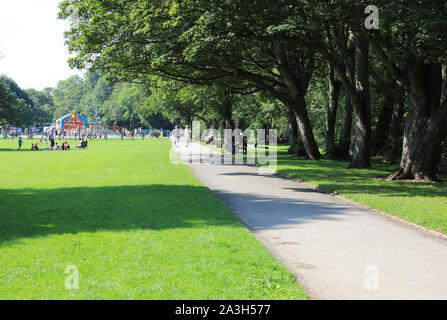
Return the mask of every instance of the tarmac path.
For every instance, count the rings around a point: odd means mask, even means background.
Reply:
[[[283,178],[254,166],[230,164],[226,165],[219,162],[223,154],[198,144],[192,144],[189,149],[183,146],[177,149],[178,154],[200,181],[214,192],[240,220],[296,277],[311,299],[447,299],[447,240],[438,238],[402,224],[338,197],[322,193],[306,184]]]

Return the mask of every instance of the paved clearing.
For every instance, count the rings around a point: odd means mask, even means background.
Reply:
[[[311,298],[316,299],[447,299],[447,241],[436,238],[363,208],[349,203],[340,198],[318,192],[306,184],[278,177],[271,174],[259,174],[259,168],[245,165],[225,165],[215,161],[222,156],[217,152],[194,143],[190,148],[182,147],[178,150],[184,162],[188,164],[193,173],[223,201],[267,248],[275,254],[296,276]],[[196,163],[201,156],[203,163]]]

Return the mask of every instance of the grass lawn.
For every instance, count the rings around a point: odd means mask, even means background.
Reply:
[[[168,155],[171,147],[167,140],[123,141],[91,141],[85,151],[47,152],[16,151],[18,141],[1,139],[0,147],[0,299],[305,299],[306,295],[298,285],[290,272],[250,234],[217,198],[195,178],[186,166],[170,164]],[[76,266],[79,271],[79,290],[66,290],[67,266]],[[29,150],[30,142],[25,139],[25,149]]]
[[[319,161],[310,161],[288,155],[288,146],[278,146],[278,173],[317,185],[326,190],[337,193],[349,199],[402,218],[420,225],[447,233],[447,184],[431,184],[404,182],[375,180],[376,177],[384,177],[397,170],[399,167],[377,162],[373,162],[373,169],[363,170],[346,169],[348,163],[344,161],[323,160]],[[440,176],[446,181],[446,176]]]

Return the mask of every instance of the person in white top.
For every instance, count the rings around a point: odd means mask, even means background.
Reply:
[[[179,142],[181,134],[178,126],[176,126],[171,135],[172,135],[172,139],[174,146],[174,147],[178,147]]]
[[[192,133],[191,130],[188,125],[187,125],[184,132],[184,136],[186,145],[186,147],[189,147],[189,145],[191,141],[191,137]]]

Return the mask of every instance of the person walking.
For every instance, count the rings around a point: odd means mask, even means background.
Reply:
[[[175,128],[173,132],[171,133],[172,137],[172,140],[175,148],[177,148],[179,144],[180,137],[181,135],[180,130],[178,126],[175,126]]]
[[[49,140],[50,138],[51,148],[53,148],[55,144],[55,140],[54,129],[50,129]]]
[[[42,131],[42,135],[40,141],[41,144],[45,139],[46,142],[46,132],[44,131]]]
[[[190,128],[189,125],[186,125],[185,132],[184,130],[184,135],[186,147],[189,147],[189,145],[191,141],[191,137],[192,133]]]

